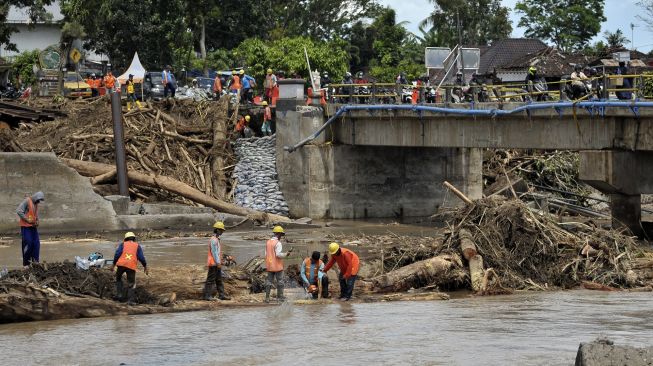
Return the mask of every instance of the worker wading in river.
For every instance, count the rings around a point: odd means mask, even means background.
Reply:
[[[266,295],[265,300],[266,303],[270,301],[270,292],[273,281],[276,281],[277,293],[277,300],[280,302],[285,300],[283,293],[284,288],[283,281],[283,274],[284,266],[282,258],[288,257],[293,250],[292,248],[287,252],[283,254],[281,240],[285,234],[284,229],[280,226],[275,226],[273,229],[273,237],[267,241],[266,246],[266,253],[265,251],[267,278],[265,288]]]
[[[307,292],[315,299],[317,299],[321,288],[321,298],[328,298],[328,277],[323,273],[324,264],[320,257],[320,252],[314,251],[310,257],[304,259],[300,268],[300,275],[302,279],[304,288],[306,288]]]
[[[40,240],[37,228],[39,224],[38,207],[39,203],[44,201],[44,194],[39,191],[29,198],[29,196],[24,199],[18,207],[16,212],[19,218],[19,224],[21,228],[23,267],[29,266],[30,263],[38,263],[40,254]]]
[[[124,237],[124,241],[118,247],[115,252],[112,272],[117,265],[116,278],[116,297],[113,299],[120,301],[125,301],[125,293],[122,278],[123,274],[126,274],[127,280],[127,300],[129,305],[135,304],[135,283],[137,264],[139,261],[144,268],[145,273],[149,275],[146,261],[141,246],[136,241],[136,235],[132,232],[127,232]]]
[[[338,243],[332,242],[329,246],[329,253],[331,257],[324,269],[324,274],[333,266],[334,262],[337,263],[340,271],[339,275],[340,291],[340,300],[349,301],[353,294],[354,285],[357,278],[357,274],[359,270],[359,257],[352,251],[348,249],[340,247]]]
[[[230,298],[225,295],[222,274],[222,269],[223,263],[221,245],[219,237],[225,230],[225,226],[223,222],[219,221],[213,225],[213,234],[210,240],[208,249],[207,262],[208,271],[204,289],[203,299],[209,301],[217,299],[212,297],[213,285],[217,286],[218,298],[220,300],[230,300]]]

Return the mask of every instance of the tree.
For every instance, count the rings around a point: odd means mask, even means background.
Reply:
[[[607,43],[607,47],[612,48],[623,48],[624,44],[631,43],[619,28],[614,33],[607,31],[604,32],[604,37]]]
[[[0,47],[3,47],[7,50],[18,52],[16,45],[10,42],[11,36],[18,29],[7,22],[10,7],[13,6],[26,9],[31,24],[43,21],[49,21],[52,19],[52,15],[46,11],[45,6],[50,5],[54,0],[3,0],[0,4]]]
[[[192,50],[192,38],[187,37],[188,26],[184,17],[178,15],[184,14],[185,2],[181,0],[146,0],[138,1],[106,0],[60,0],[64,21],[68,24],[77,24],[82,27],[87,35],[84,48],[109,55],[113,68],[124,68],[128,66],[135,52],[139,53],[140,58],[146,68],[160,68],[164,65],[174,60],[174,51],[179,48],[184,48],[188,42]]]
[[[599,33],[602,22],[606,20],[604,13],[604,0],[522,0],[517,2],[515,10],[523,15],[518,24],[521,27],[526,28],[525,36],[550,41],[560,49],[564,51],[580,50],[584,48],[592,38]]]
[[[512,31],[512,27],[509,17],[509,8],[502,6],[500,0],[429,0],[434,4],[435,8],[428,17],[421,24],[424,28],[430,27],[435,36],[431,40],[437,43],[432,45],[452,47],[459,43],[457,17],[459,16],[461,25],[462,43],[466,45],[480,45],[508,37]]]
[[[643,15],[641,14],[637,16],[640,20],[646,23],[650,30],[653,30],[653,0],[641,0],[637,2],[637,6],[641,7],[645,14]]]

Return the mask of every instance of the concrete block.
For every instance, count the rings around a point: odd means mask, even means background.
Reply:
[[[113,195],[103,197],[111,203],[115,212],[119,215],[123,215],[128,214],[130,206],[130,198],[127,196]]]

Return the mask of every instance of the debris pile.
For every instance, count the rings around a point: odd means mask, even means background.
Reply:
[[[607,230],[580,223],[559,224],[552,216],[533,211],[521,201],[494,197],[475,201],[471,204],[455,210],[453,217],[448,223],[451,233],[443,245],[442,252],[460,251],[460,230],[469,232],[478,253],[483,259],[486,268],[491,268],[496,275],[497,285],[515,289],[543,289],[549,286],[568,288],[579,285],[585,281],[610,287],[626,288],[642,285],[632,269],[632,260],[643,256],[643,251],[632,238],[613,230]]]
[[[124,131],[128,169],[143,173],[168,176],[184,183],[212,197],[224,199],[230,187],[229,176],[229,167],[235,163],[228,135],[229,127],[228,106],[226,102],[210,102],[178,101],[173,104],[165,103],[152,104],[142,109],[133,110],[124,114]],[[66,102],[62,108],[68,111],[70,117],[43,124],[22,124],[20,129],[14,132],[16,144],[25,151],[36,152],[53,152],[59,157],[110,164],[114,164],[115,159],[111,110],[105,97],[88,102],[80,103]],[[150,201],[165,200],[193,204],[188,200],[161,189],[142,186],[135,186],[130,189],[133,196]],[[107,184],[115,182],[115,176],[96,184],[105,184],[97,187],[101,194],[115,194],[115,187]]]
[[[112,298],[115,294],[115,278],[112,272],[105,269],[92,267],[88,270],[79,270],[73,262],[63,262],[59,263],[34,263],[26,270],[16,270],[10,271],[0,279],[0,292],[8,292],[7,287],[13,285],[33,286],[43,289],[51,289],[61,294],[77,297],[88,296],[99,298]],[[142,287],[137,287],[135,295],[138,303],[153,303],[157,298]]]
[[[235,203],[243,207],[265,212],[288,216],[289,208],[280,190],[276,168],[275,136],[267,136],[260,138],[241,138],[236,140],[234,148],[238,161],[233,172],[233,179],[237,182],[234,198]]]

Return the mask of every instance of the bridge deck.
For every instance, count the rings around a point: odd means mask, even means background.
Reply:
[[[561,149],[578,150],[620,149],[653,151],[653,107],[653,103],[640,103],[638,108],[632,108],[621,102],[621,106],[593,107],[557,108],[553,107],[520,112],[508,115],[480,116],[438,113],[426,111],[392,109],[392,105],[378,106],[376,110],[349,110],[336,120],[327,131],[334,140],[343,144],[359,145],[448,147]],[[499,104],[494,103],[477,103],[475,110],[510,110],[526,105],[522,103]],[[343,105],[327,105],[327,115],[333,115]],[[469,105],[448,105],[451,108],[472,110]],[[364,106],[355,106],[355,108],[367,108]],[[412,108],[406,105],[401,108]]]

